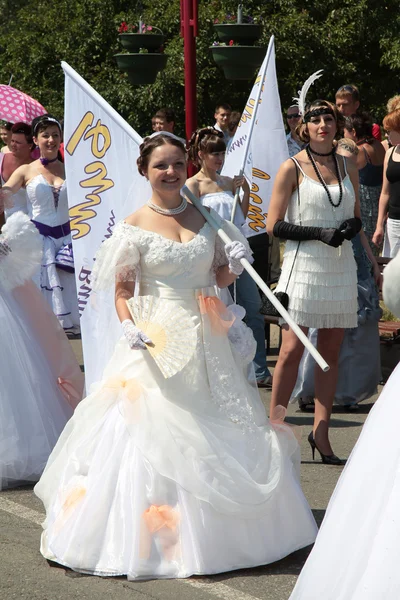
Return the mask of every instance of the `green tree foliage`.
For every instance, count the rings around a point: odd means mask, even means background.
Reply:
[[[59,61],[65,60],[84,78],[142,134],[149,132],[151,117],[160,106],[173,106],[178,114],[179,133],[184,133],[184,74],[183,41],[180,35],[179,0],[129,0],[0,0],[0,81],[5,84],[13,74],[13,85],[38,99],[50,111],[62,117],[64,80]],[[286,0],[249,0],[244,2],[244,13],[252,15],[263,27],[262,45],[267,46],[270,34],[275,34],[278,78],[283,107],[289,105],[293,96],[310,73],[320,68],[324,69],[324,76],[316,83],[313,95],[332,99],[337,88],[344,83],[355,83],[360,87],[363,103],[381,119],[387,98],[399,91],[400,59],[400,14],[397,0]],[[239,110],[243,108],[252,82],[228,82],[214,63],[209,48],[216,38],[213,28],[214,19],[224,22],[228,13],[236,14],[237,0],[199,0],[199,36],[197,40],[197,88],[199,124],[212,124],[215,102],[228,101]],[[114,55],[120,51],[117,30],[121,21],[136,22],[141,14],[146,23],[159,26],[167,37],[165,51],[169,57],[166,69],[158,75],[156,83],[151,86],[133,87],[116,66]]]

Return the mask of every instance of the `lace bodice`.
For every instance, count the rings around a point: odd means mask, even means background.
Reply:
[[[208,224],[204,224],[200,231],[188,242],[182,243],[171,240],[157,233],[146,231],[123,222],[120,226],[122,235],[129,236],[139,252],[140,281],[148,283],[158,282],[172,287],[183,288],[198,288],[210,285],[210,273],[214,257],[215,233]]]
[[[213,285],[215,281],[215,272],[219,267],[228,263],[223,243],[209,224],[205,223],[198,233],[189,242],[183,243],[171,240],[159,234],[136,227],[121,221],[115,228],[112,236],[103,243],[96,256],[96,260],[92,275],[94,288],[106,289],[114,285],[115,281],[134,281],[139,279],[142,283],[159,284],[180,289],[197,289]],[[237,239],[247,244],[246,240],[234,226],[222,220],[213,211],[213,215],[232,239]]]
[[[30,180],[26,188],[28,199],[28,209],[30,218],[53,227],[65,223],[69,220],[66,181],[63,182],[62,186],[58,188],[51,186],[43,175],[40,174]]]
[[[232,191],[219,191],[221,192],[210,193],[200,196],[200,199],[203,205],[214,209],[219,215],[221,217],[227,221],[230,221],[234,198]],[[239,203],[238,204],[234,221],[235,225],[240,228],[245,222],[245,219]]]

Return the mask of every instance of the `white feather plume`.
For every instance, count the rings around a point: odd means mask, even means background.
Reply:
[[[309,88],[313,85],[316,80],[322,76],[323,71],[322,69],[313,73],[304,83],[300,91],[298,91],[299,96],[294,98],[293,99],[294,103],[299,107],[299,112],[303,117],[305,113],[306,98]]]

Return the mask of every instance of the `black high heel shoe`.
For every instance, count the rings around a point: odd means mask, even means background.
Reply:
[[[315,450],[317,450],[321,457],[322,463],[326,464],[335,465],[341,465],[345,464],[345,461],[341,459],[334,454],[326,455],[321,452],[317,446],[313,435],[313,431],[311,431],[308,437],[308,441],[311,447],[313,460],[315,460]]]

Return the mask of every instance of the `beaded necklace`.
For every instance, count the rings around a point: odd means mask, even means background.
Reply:
[[[311,153],[315,154],[315,155],[324,157],[332,155],[336,152],[336,148],[334,147],[333,146],[332,150],[327,153],[320,153],[315,150],[309,145],[308,146],[308,147]]]
[[[149,200],[147,202],[147,206],[154,211],[158,213],[166,216],[170,216],[177,215],[183,212],[187,207],[187,201],[185,197],[182,197],[181,204],[174,208],[170,209],[163,208]]]
[[[337,204],[334,203],[327,185],[324,180],[319,170],[316,162],[310,151],[309,146],[306,146],[306,152],[308,157],[313,167],[315,173],[319,181],[324,188],[329,200],[330,204],[335,208],[339,207],[342,201],[343,195],[343,190],[342,183],[339,166],[336,154],[333,154],[336,169],[336,173],[339,186],[339,200]]]

